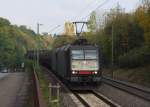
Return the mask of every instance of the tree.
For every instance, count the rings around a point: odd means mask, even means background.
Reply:
[[[88,28],[91,32],[95,32],[96,30],[96,13],[97,12],[93,11],[90,16],[90,18],[88,22]]]
[[[74,36],[75,34],[75,29],[74,24],[70,22],[66,22],[65,25],[65,33],[63,34],[70,36]]]
[[[10,22],[6,19],[0,17],[0,27],[5,26],[9,26],[10,24]]]
[[[145,45],[149,47],[150,47],[150,1],[148,0],[142,0],[142,5],[136,10],[135,15],[139,25],[143,30],[144,31]]]
[[[149,14],[150,11],[150,1],[148,0],[142,0],[142,7],[144,7]]]
[[[1,18],[0,19],[0,67],[19,67],[21,63],[25,60],[24,55],[26,54],[27,50],[33,50],[39,46],[41,47],[38,49],[47,49],[48,46],[49,48],[51,44],[49,38],[50,37],[45,37],[40,35],[38,36],[34,36],[36,35],[34,31],[30,29],[29,30],[26,26],[22,26],[18,27],[17,25],[11,25],[9,21],[7,19]]]
[[[25,33],[30,34],[28,35],[36,36],[36,33],[32,30],[27,28],[26,26],[22,25],[18,28]]]
[[[3,66],[8,67],[12,66],[15,60],[15,52],[14,49],[15,51],[15,46],[13,42],[9,37],[10,36],[6,34],[8,33],[0,33],[0,66]]]
[[[59,35],[61,36],[54,37],[53,46],[53,48],[57,48],[64,45],[71,43],[75,40],[75,37],[73,36]]]

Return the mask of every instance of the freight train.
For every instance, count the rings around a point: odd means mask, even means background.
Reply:
[[[65,81],[77,83],[85,83],[100,82],[101,80],[101,73],[102,75],[101,66],[101,61],[102,63],[101,56],[101,51],[99,47],[95,45],[88,44],[85,39],[79,40],[78,39],[75,43],[66,45],[61,47],[54,50],[48,51],[44,51],[44,50],[39,52],[39,60],[41,64],[51,69],[51,71],[63,80]],[[30,57],[28,58],[32,59],[35,59],[36,57],[36,52],[32,51],[29,51],[28,53]]]
[[[89,44],[86,39],[82,38],[78,38],[74,43],[65,45],[56,49],[49,51],[40,51],[39,54],[39,60],[41,64],[50,68],[52,72],[62,79],[64,81],[70,82],[73,83],[97,83],[101,82],[102,74],[101,65],[102,63],[101,52],[100,48],[96,45]],[[37,58],[32,56],[35,56],[36,52],[32,51],[29,51],[28,54],[29,58],[32,59]]]

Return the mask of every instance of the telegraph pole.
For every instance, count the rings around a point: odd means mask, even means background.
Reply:
[[[111,52],[113,52],[111,54],[112,58],[111,58],[112,72],[112,78],[114,78],[114,22],[112,22],[112,30],[111,28],[112,32],[111,30],[112,34],[111,32],[112,39],[112,43],[110,44],[112,44],[112,48]],[[123,12],[125,10],[120,8],[119,7],[119,2],[117,5],[117,13],[119,12]],[[115,19],[116,15],[116,14],[111,14],[107,16],[112,16],[112,19]],[[114,18],[114,16],[115,16],[115,17]]]
[[[37,47],[36,57],[37,61],[37,65],[39,65],[39,50],[38,46],[40,45],[37,45]],[[40,33],[40,30],[39,29],[41,28],[39,27],[43,25],[44,24],[37,23],[37,37]]]
[[[112,68],[114,65],[114,27],[112,23]]]
[[[44,24],[37,23],[37,36],[40,32],[39,27],[43,25]]]
[[[111,65],[113,69],[114,63],[114,22],[112,22],[111,31],[111,40],[112,38],[111,43]],[[114,15],[116,14],[108,14],[108,16],[113,18],[114,20]],[[113,76],[113,70],[112,72],[112,78]]]

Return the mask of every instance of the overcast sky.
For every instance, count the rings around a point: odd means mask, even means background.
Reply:
[[[62,25],[66,22],[64,21],[78,21],[83,17],[87,15],[92,11],[99,5],[105,3],[103,2],[107,0],[0,0],[0,17],[3,17],[9,19],[12,23],[13,24],[21,25],[25,25],[36,31],[36,23],[38,22],[43,24],[44,25],[40,27],[40,31],[43,32],[50,32],[55,26]],[[99,7],[99,11],[112,8],[116,6],[118,1],[121,6],[123,7],[121,8],[125,8],[127,12],[132,12],[138,6],[139,2],[139,0],[108,0],[100,9]],[[52,31],[55,32],[59,32],[56,30]]]

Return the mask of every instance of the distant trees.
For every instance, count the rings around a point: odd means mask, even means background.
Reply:
[[[65,22],[65,30],[64,35],[67,35],[70,36],[68,35],[73,36],[75,35],[75,28],[73,23],[71,22]]]
[[[10,37],[6,34],[8,33],[1,33],[0,31],[0,67],[3,66],[1,67],[8,65],[6,66],[10,66],[9,67],[13,65],[13,62],[15,61],[14,57],[16,56],[14,49],[15,51],[15,46],[13,42],[15,42],[10,39],[12,38],[8,38]]]
[[[93,11],[90,16],[90,18],[88,22],[88,29],[93,32],[94,31],[96,31],[96,13],[97,12]]]
[[[145,45],[149,46],[150,48],[150,1],[148,0],[143,0],[142,3],[142,5],[136,10],[135,15],[136,18],[139,25],[143,30],[144,31]]]
[[[9,26],[10,24],[10,22],[8,20],[1,17],[0,18],[0,27],[5,26]]]
[[[40,36],[42,35],[36,36],[35,32],[30,29],[29,29],[25,26],[21,26],[11,25],[11,24],[7,19],[1,18],[0,19],[0,67],[20,67],[22,62],[24,62],[25,59],[24,56],[27,51],[27,50],[40,49],[46,49],[51,48],[51,41],[50,37],[46,36]]]
[[[62,35],[58,35],[60,36],[56,35],[54,38],[53,36],[53,48],[57,48],[61,46],[65,45],[69,43],[72,43],[76,38],[74,36]]]
[[[131,13],[126,13],[122,11],[120,6],[119,5],[115,8],[110,11],[107,16],[105,20],[106,21],[104,27],[101,27],[95,34],[93,29],[92,31],[91,29],[91,33],[87,33],[86,35],[87,39],[93,43],[97,43],[102,49],[105,66],[107,66],[111,65],[112,51],[112,40],[114,45],[113,47],[114,51],[114,60],[115,66],[128,67],[134,67],[139,66],[145,64],[150,64],[150,61],[148,61],[147,58],[150,60],[150,47],[150,36],[150,4],[149,0],[143,0],[142,5],[139,6],[135,12]],[[89,28],[94,29],[92,28],[94,27],[90,27],[91,25],[95,25],[94,18],[95,14],[92,13],[90,18],[89,21],[90,25]],[[113,41],[112,38],[112,34],[113,36]]]
[[[114,66],[119,67],[134,67],[141,66],[146,64],[150,64],[150,1],[148,0],[142,0],[141,5],[134,11],[136,12],[129,13],[125,13],[125,11],[118,5],[107,14],[105,18],[105,24],[97,30],[96,26],[100,26],[96,21],[97,16],[97,12],[92,12],[88,22],[88,26],[89,32],[84,32],[83,34],[86,39],[93,44],[96,44],[100,46],[102,50],[102,54],[104,61],[104,65],[107,67],[111,65],[112,63],[112,49],[113,47]],[[65,36],[58,37],[54,37],[53,47],[55,48],[71,42],[75,39],[74,38],[68,37],[64,35]],[[113,42],[113,46],[112,48],[112,44]]]

